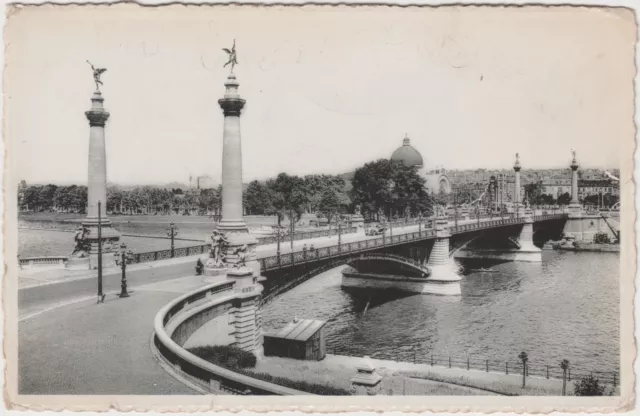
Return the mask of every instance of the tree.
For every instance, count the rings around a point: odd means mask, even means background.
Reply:
[[[579,383],[575,384],[574,388],[576,396],[600,396],[604,395],[605,386],[600,384],[599,379],[590,374],[590,375],[581,379]]]
[[[351,198],[354,204],[360,205],[363,212],[369,217],[374,216],[379,220],[379,214],[386,210],[392,199],[391,192],[392,185],[391,180],[391,164],[389,160],[385,159],[381,159],[365,164],[363,167],[356,169],[352,182]]]
[[[571,196],[568,192],[558,196],[557,203],[560,205],[568,205],[571,201]]]
[[[525,388],[526,382],[526,372],[528,357],[526,352],[521,352],[518,357],[522,362],[523,369],[522,370],[523,379],[522,384],[522,388]]]
[[[285,173],[280,173],[275,180],[272,179],[266,182],[269,190],[271,203],[271,208],[278,218],[278,226],[281,226],[281,221],[285,216],[289,218],[290,223],[291,243],[293,249],[293,234],[295,231],[295,223],[301,218],[307,199],[305,189],[304,182],[299,176],[291,176]]]
[[[271,203],[270,198],[270,194],[266,186],[256,180],[250,182],[243,194],[245,208],[250,215],[264,215],[265,211],[268,211]]]
[[[560,366],[563,371],[563,385],[562,392],[563,396],[566,395],[566,389],[567,375],[567,371],[569,367],[569,361],[565,359],[563,359],[560,364]]]
[[[335,215],[341,211],[341,205],[337,194],[335,190],[331,189],[326,189],[321,196],[320,203],[319,201],[318,211],[320,212],[327,218],[329,227],[331,227],[331,220]]]

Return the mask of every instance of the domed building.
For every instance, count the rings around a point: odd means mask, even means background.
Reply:
[[[402,163],[408,166],[414,166],[418,167],[420,174],[425,176],[427,180],[425,186],[428,192],[432,194],[450,194],[452,190],[452,184],[444,168],[441,168],[424,173],[424,161],[418,150],[411,146],[409,137],[405,135],[402,146],[396,149],[389,160],[393,163]]]
[[[417,166],[418,168],[422,168],[424,164],[423,159],[421,155],[415,148],[410,145],[410,140],[406,134],[403,140],[403,145],[395,150],[392,155],[390,161],[393,163],[402,163],[408,166]]]

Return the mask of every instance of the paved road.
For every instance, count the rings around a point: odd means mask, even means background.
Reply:
[[[25,288],[18,290],[18,301],[19,319],[54,308],[63,304],[69,303],[93,296],[97,297],[97,278],[86,279],[58,282],[54,284]],[[129,286],[132,290],[141,285],[195,274],[193,261],[188,263],[168,265],[160,267],[137,270],[131,270],[127,272],[127,279]],[[103,277],[103,293],[109,293],[120,292],[121,274],[112,274]]]
[[[198,394],[171,376],[161,367],[151,353],[150,343],[154,316],[160,308],[180,294],[163,287],[146,287],[125,298],[109,297],[102,305],[89,300],[61,307],[19,323],[18,332],[19,394],[66,394],[70,395],[113,394],[121,395],[126,394]]]

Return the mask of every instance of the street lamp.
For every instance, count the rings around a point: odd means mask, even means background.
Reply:
[[[134,255],[132,251],[127,249],[125,242],[120,245],[120,251],[114,253],[115,261],[117,265],[121,266],[122,275],[121,280],[121,292],[119,295],[120,298],[129,297],[127,290],[126,273],[126,265],[130,263],[134,260]]]
[[[422,226],[423,216],[422,212],[420,212],[417,218],[419,227],[419,235],[421,238],[422,234]]]
[[[342,226],[344,225],[344,221],[339,213],[336,218],[336,224],[338,228],[338,249],[340,253],[341,251],[341,236]]]
[[[169,228],[167,228],[167,234],[171,239],[171,258],[173,258],[175,254],[174,247],[174,239],[178,234],[178,232],[179,228],[172,222],[171,221]]]
[[[282,226],[278,225],[273,227],[273,232],[276,238],[277,246],[277,253],[278,264],[280,264],[280,244],[282,239],[286,234],[286,232]]]

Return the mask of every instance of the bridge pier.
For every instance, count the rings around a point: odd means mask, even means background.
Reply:
[[[538,262],[542,262],[542,250],[536,246],[533,241],[533,220],[530,211],[525,211],[524,224],[517,239],[509,239],[517,247],[510,249],[489,249],[467,248],[460,249],[455,255],[456,258],[487,259],[511,261]]]
[[[451,295],[461,295],[460,281],[463,279],[456,272],[453,266],[453,261],[450,257],[449,245],[450,231],[446,228],[447,224],[447,219],[436,219],[435,223],[436,239],[428,260],[427,265],[431,272],[426,282],[423,287],[422,293],[428,294]]]

